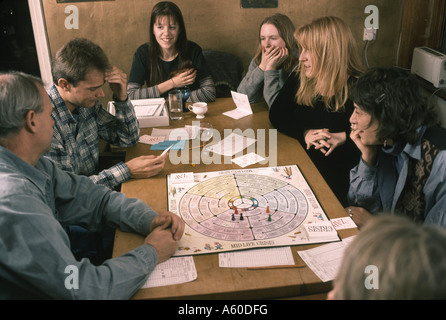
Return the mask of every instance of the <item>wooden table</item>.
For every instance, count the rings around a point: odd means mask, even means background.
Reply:
[[[294,297],[300,297],[309,298],[313,296],[323,298],[325,293],[331,289],[331,282],[323,283],[308,267],[295,269],[248,270],[244,268],[219,268],[218,254],[194,255],[198,276],[196,280],[188,283],[140,290],[134,295],[133,299],[274,299]],[[288,165],[297,164],[315,194],[328,217],[333,218],[346,216],[346,212],[334,195],[301,146],[296,140],[277,132],[277,165]],[[159,212],[167,210],[167,198],[166,175],[177,172],[205,172],[241,168],[222,158],[221,164],[214,163],[206,165],[200,161],[196,164],[187,163],[174,165],[168,161],[163,170],[158,176],[147,179],[131,180],[122,184],[122,192],[129,197],[138,198],[150,205],[154,210]],[[222,112],[234,109],[235,105],[231,98],[221,98],[209,105],[209,110],[202,122],[208,122],[223,135],[224,129],[234,129],[238,128],[243,132],[249,129],[266,129],[266,150],[268,151],[270,129],[274,129],[268,119],[268,108],[265,103],[252,104],[253,114],[238,120],[222,115]],[[117,229],[113,254],[114,258],[144,243],[143,237],[135,234],[121,232]],[[150,146],[141,143],[127,150],[127,159],[146,154],[160,154],[162,151],[151,151]],[[170,121],[171,127],[183,127],[197,121],[194,114],[187,112],[182,120]],[[298,250],[305,250],[318,245],[304,245],[291,247],[296,264],[303,263],[297,253]],[[357,229],[339,230],[339,235],[344,238],[357,233]],[[141,134],[150,134],[152,129],[141,129]],[[270,166],[269,162],[263,165],[257,164],[245,168],[265,166]]]

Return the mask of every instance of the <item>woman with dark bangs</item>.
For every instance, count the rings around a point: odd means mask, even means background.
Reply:
[[[349,193],[349,200],[353,206],[346,208],[359,228],[364,225],[372,215],[378,212],[388,212],[406,216],[418,223],[434,224],[446,227],[446,129],[437,126],[438,117],[434,111],[426,106],[426,102],[420,91],[417,79],[407,71],[394,67],[388,68],[372,69],[359,79],[352,91],[351,97],[355,104],[355,110],[350,120],[352,132],[350,136],[361,152],[360,162],[351,172],[351,185]]]
[[[189,102],[213,102],[216,97],[216,91],[214,83],[202,53],[201,47],[192,41],[187,40],[186,30],[182,14],[177,5],[168,1],[163,1],[156,4],[152,11],[150,22],[149,42],[142,45],[136,51],[130,72],[127,90],[130,99],[140,99],[160,97],[165,96],[170,90],[187,86],[190,90]]]

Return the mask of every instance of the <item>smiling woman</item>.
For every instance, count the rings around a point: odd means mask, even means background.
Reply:
[[[155,38],[157,42],[162,50],[161,54],[161,58],[165,61],[171,61],[178,55],[178,51],[175,46],[178,39],[179,30],[179,26],[176,22],[172,17],[163,16],[158,18],[153,29]]]
[[[298,62],[298,49],[293,34],[295,30],[294,25],[288,16],[281,14],[275,14],[264,19],[260,25],[258,36],[258,43],[256,53],[249,66],[248,71],[239,85],[237,91],[248,95],[250,103],[255,103],[264,98],[268,106],[270,107],[286,80],[296,67]]]
[[[177,88],[188,86],[191,90],[189,101],[194,102],[213,102],[216,97],[216,90],[209,70],[203,56],[201,47],[195,43],[187,40],[186,30],[182,14],[177,5],[167,0],[156,4],[152,11],[149,29],[149,42],[140,46],[135,53],[130,73],[127,91],[131,99],[139,99],[159,97],[165,97],[170,90]]]

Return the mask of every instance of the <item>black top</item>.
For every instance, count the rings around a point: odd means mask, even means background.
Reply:
[[[354,109],[353,102],[349,99],[342,110],[336,112],[328,111],[323,100],[319,99],[315,102],[313,107],[304,105],[298,105],[295,100],[295,95],[297,92],[300,83],[298,74],[294,73],[288,79],[279,93],[270,109],[269,117],[272,124],[279,131],[298,140],[301,144],[330,187],[343,205],[347,206],[347,195],[349,187],[349,172],[354,166],[358,164],[360,157],[360,151],[349,137],[350,133],[350,124],[349,119]],[[322,152],[313,148],[306,150],[306,145],[303,132],[310,129],[322,129],[327,128],[331,133],[346,132],[347,139],[345,144],[336,148],[329,156],[325,156]]]
[[[146,42],[136,50],[129,77],[129,83],[137,83],[142,85],[146,84],[150,88],[149,49],[148,51],[149,46]],[[194,67],[197,71],[196,81],[189,87],[191,91],[199,89],[200,80],[211,75],[203,56],[201,47],[192,41],[188,41],[187,52],[186,56],[190,59]],[[171,72],[178,70],[179,66],[179,57],[177,56],[173,61],[164,61],[158,57],[161,68],[162,76],[162,82],[168,80]]]

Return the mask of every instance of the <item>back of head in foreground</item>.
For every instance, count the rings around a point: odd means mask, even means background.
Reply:
[[[346,250],[341,267],[334,283],[334,290],[329,294],[329,298],[344,300],[410,300],[433,299],[446,299],[446,237],[446,230],[439,227],[416,224],[403,217],[388,215],[376,216],[356,237],[356,238]]]
[[[43,103],[41,98],[41,94],[39,90],[39,85],[43,87],[43,84],[41,80],[33,76],[20,72],[13,71],[9,72],[0,72],[0,138],[6,138],[18,133],[23,128],[25,121],[24,115],[29,111],[32,110],[38,113],[43,112]]]

